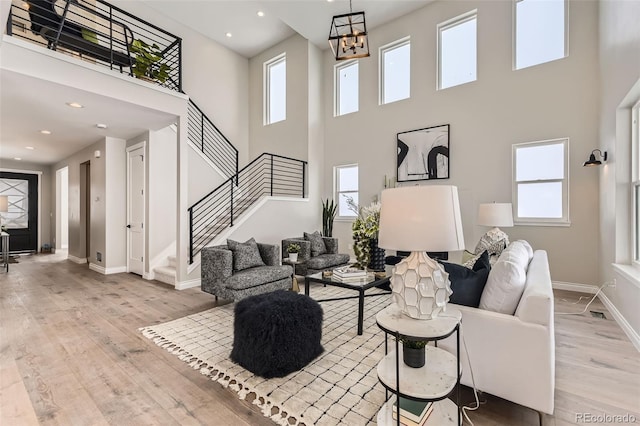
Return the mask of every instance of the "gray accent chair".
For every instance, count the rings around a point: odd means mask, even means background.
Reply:
[[[249,296],[280,290],[287,290],[292,287],[293,269],[290,265],[280,265],[279,246],[257,243],[261,258],[266,266],[258,266],[238,271],[233,271],[233,253],[226,245],[206,247],[201,250],[201,290],[212,294],[224,300],[238,301]]]
[[[283,259],[288,258],[287,248],[291,243],[300,244],[301,250],[298,255],[298,262],[302,262],[296,265],[296,274],[307,276],[327,269],[331,269],[346,265],[349,263],[350,256],[347,254],[342,254],[338,253],[338,239],[331,237],[322,237],[326,247],[327,253],[312,257],[311,254],[311,242],[301,237],[282,239],[282,249]]]

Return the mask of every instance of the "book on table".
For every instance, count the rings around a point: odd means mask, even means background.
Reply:
[[[366,278],[367,272],[363,270],[351,267],[343,267],[341,268],[337,268],[333,270],[334,277],[341,278]]]
[[[433,402],[429,401],[419,401],[411,400],[406,398],[400,397],[400,422],[406,426],[420,426],[424,424],[429,416],[434,407],[433,406]],[[397,399],[393,404],[392,410],[393,411],[392,419],[397,420]]]

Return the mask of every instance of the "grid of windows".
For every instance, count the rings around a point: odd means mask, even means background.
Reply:
[[[514,12],[515,38],[515,69],[520,69],[547,62],[566,57],[566,11],[567,5],[566,0],[515,0]]]
[[[335,198],[337,201],[337,218],[352,218],[357,216],[357,213],[352,210],[349,205],[349,200],[353,201],[354,205],[359,205],[358,178],[358,164],[352,164],[351,165],[337,166],[335,168],[334,180],[335,192]]]
[[[358,111],[359,107],[359,64],[357,60],[335,65],[334,86],[335,90],[334,97],[335,101],[334,112],[334,116],[338,116],[347,114]]]
[[[513,199],[515,203],[515,220],[520,224],[536,224],[540,223],[551,224],[568,224],[568,139],[556,139],[552,140],[513,145]]]
[[[409,98],[410,96],[410,38],[408,37],[380,47],[379,52],[380,70],[379,74],[380,82],[380,89],[379,104],[385,104]]]
[[[286,53],[284,53],[264,63],[263,69],[264,77],[264,124],[267,125],[282,121],[286,119]]]
[[[477,80],[477,11],[475,10],[438,25],[438,89],[444,89]]]

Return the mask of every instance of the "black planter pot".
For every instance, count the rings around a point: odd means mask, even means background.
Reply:
[[[425,366],[425,348],[423,347],[418,349],[407,347],[406,344],[403,348],[403,360],[406,365],[413,368],[419,368]]]
[[[385,271],[385,250],[379,247],[378,246],[378,239],[374,239],[370,241],[370,246],[371,256],[369,264],[368,269],[375,271]]]

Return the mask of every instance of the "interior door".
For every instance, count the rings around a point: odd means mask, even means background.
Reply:
[[[9,245],[11,252],[37,252],[38,228],[38,174],[33,174],[6,172],[0,172],[0,195],[6,195],[8,198],[8,211],[2,213],[2,225],[6,226],[7,231],[10,235]]]
[[[128,223],[127,227],[128,239],[128,271],[140,275],[144,275],[144,228],[145,206],[145,169],[144,146],[128,151]]]

